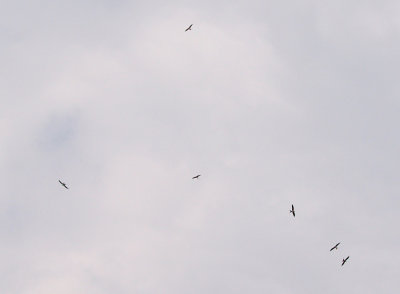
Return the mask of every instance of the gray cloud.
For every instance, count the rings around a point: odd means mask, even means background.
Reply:
[[[399,60],[399,6],[394,2],[367,3],[328,1],[285,2],[269,1],[203,3],[140,3],[124,1],[52,2],[48,1],[8,3],[1,12],[0,91],[2,106],[0,110],[0,179],[1,293],[8,293],[173,293],[266,293],[392,293],[397,284],[400,239],[396,231],[399,186],[398,182],[398,87],[396,79]],[[339,251],[329,253],[329,247],[341,240]],[[288,214],[292,202],[298,212],[295,219]],[[339,261],[348,254],[350,261],[342,268]],[[58,178],[67,183],[69,191],[59,185]],[[192,32],[183,32],[190,23],[194,24]],[[191,175],[203,174],[198,181],[192,181]]]

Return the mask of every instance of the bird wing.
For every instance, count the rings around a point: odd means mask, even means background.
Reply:
[[[333,247],[329,250],[332,251],[333,249],[337,249],[337,248],[340,243],[341,242],[338,243]]]
[[[343,259],[342,263],[342,267],[344,265],[349,258],[349,255],[347,258]]]
[[[59,180],[60,184],[66,188],[66,189],[70,189],[66,186],[67,185]]]

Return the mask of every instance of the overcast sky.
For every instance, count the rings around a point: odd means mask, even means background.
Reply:
[[[228,294],[393,293],[398,289],[400,272],[400,241],[398,208],[400,204],[400,138],[399,133],[400,1],[315,0],[293,1],[120,1],[101,0],[19,1],[3,0],[0,12],[0,292],[6,294],[200,294],[209,293]],[[296,219],[288,213],[292,203],[296,209]],[[337,242],[341,242],[338,251],[328,251]],[[341,260],[349,255],[351,259],[341,268]],[[58,182],[59,178],[71,188],[67,191]],[[197,174],[202,175],[197,181],[190,178]],[[192,23],[192,31],[183,32]]]

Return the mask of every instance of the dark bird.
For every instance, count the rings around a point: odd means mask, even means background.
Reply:
[[[339,243],[340,245],[340,242],[335,245],[335,246],[330,249],[330,251],[334,250],[335,248],[337,251],[338,247]]]
[[[349,255],[347,258],[343,259],[341,267],[342,266],[343,266],[349,258]]]
[[[292,205],[292,210],[290,210],[290,214],[291,212],[295,218],[295,210],[293,204]]]
[[[197,175],[191,178],[193,179],[197,179],[202,175],[198,174],[200,175]]]
[[[66,186],[67,185],[59,180],[60,184],[63,185],[66,189],[70,189]]]
[[[193,24],[191,24],[185,31],[185,32],[189,30],[191,30]]]

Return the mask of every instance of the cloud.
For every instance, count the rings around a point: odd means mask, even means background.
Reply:
[[[1,53],[0,90],[2,105],[0,109],[0,161],[1,285],[2,293],[180,293],[266,293],[362,292],[367,293],[392,293],[396,283],[399,238],[395,235],[398,220],[397,147],[398,104],[397,100],[398,4],[387,0],[378,6],[372,3],[307,1],[302,3],[268,1],[168,4],[119,1],[9,3],[1,13],[0,31],[4,37]],[[289,215],[290,204],[296,206],[296,219]],[[340,241],[340,250],[332,253],[328,249]],[[349,254],[350,261],[340,268],[340,260]],[[58,182],[59,178],[71,188],[67,191]],[[202,175],[196,182],[190,178],[197,173]],[[183,31],[192,22],[193,31]]]

